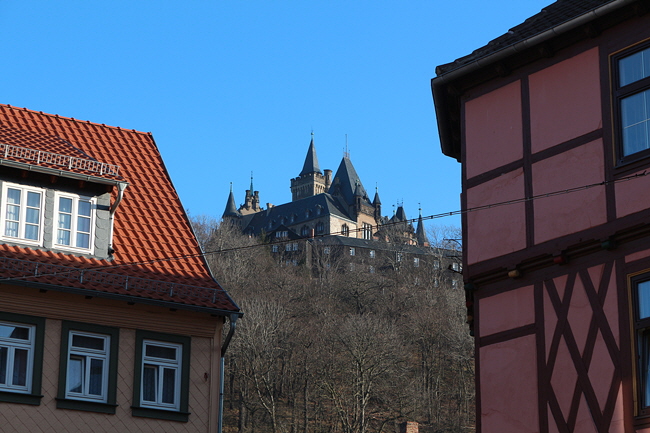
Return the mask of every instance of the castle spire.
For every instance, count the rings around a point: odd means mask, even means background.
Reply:
[[[317,173],[322,174],[321,170],[320,170],[316,153],[314,142],[314,134],[312,131],[311,136],[311,140],[305,161],[303,168],[299,175],[299,176],[303,176],[312,173]]]
[[[420,246],[429,246],[429,242],[425,231],[422,216],[422,209],[420,206],[419,210],[418,225],[417,223],[416,236],[417,244]]]
[[[237,209],[232,188],[232,181],[230,184],[230,191],[226,207],[222,217],[237,217],[241,216]]]

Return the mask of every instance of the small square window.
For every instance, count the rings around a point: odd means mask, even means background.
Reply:
[[[420,259],[416,257],[413,259],[413,263],[414,267],[419,267],[420,263]]]
[[[351,247],[349,250],[350,257],[351,256],[355,256],[355,248]]]
[[[324,254],[329,255],[330,253],[330,247],[324,247],[323,252]]]
[[[374,260],[376,253],[375,255],[375,250],[370,250],[369,254],[370,258],[373,258]]]

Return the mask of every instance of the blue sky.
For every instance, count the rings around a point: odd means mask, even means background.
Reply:
[[[313,129],[321,169],[337,170],[347,141],[352,161],[371,197],[377,185],[386,215],[390,215],[394,204],[403,202],[408,216],[415,219],[420,202],[424,216],[459,210],[460,165],[440,152],[430,85],[436,66],[470,53],[550,4],[552,0],[453,0],[345,0],[280,0],[100,1],[4,0],[0,3],[0,53],[3,59],[1,103],[153,133],[185,208],[193,215],[221,216],[232,181],[238,204],[249,186],[251,170],[263,203],[281,204],[290,200],[289,180],[300,172]],[[443,225],[460,225],[459,216],[434,221]]]

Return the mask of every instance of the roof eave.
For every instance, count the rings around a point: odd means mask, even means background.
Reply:
[[[79,180],[96,183],[114,186],[121,184],[127,184],[129,183],[123,180],[111,179],[78,173],[71,172],[63,170],[46,167],[43,167],[21,162],[4,159],[0,159],[0,165],[11,167],[23,170],[35,172]]]
[[[623,7],[637,2],[639,0],[616,0],[542,32],[492,53],[439,75],[431,80],[432,93],[436,114],[441,146],[441,150],[443,154],[461,161],[461,152],[459,138],[454,139],[449,117],[450,102],[448,98],[451,92],[450,85],[468,75],[485,68],[505,59],[560,36],[585,24],[593,21]]]
[[[10,284],[35,288],[42,290],[48,290],[76,294],[86,296],[95,297],[156,306],[173,309],[184,310],[207,313],[214,315],[227,316],[234,314],[240,316],[244,315],[239,309],[235,310],[228,310],[191,304],[170,301],[160,300],[149,298],[98,291],[90,289],[77,288],[73,287],[11,279],[7,278],[2,280],[2,284]]]

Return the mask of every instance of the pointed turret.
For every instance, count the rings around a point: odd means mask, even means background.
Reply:
[[[376,208],[379,205],[381,205],[381,201],[379,197],[378,191],[378,187],[376,187],[376,190],[375,195],[373,201],[373,206],[374,204]]]
[[[291,179],[292,202],[298,200],[326,192],[330,184],[331,170],[325,170],[325,176],[319,166],[314,143],[314,135],[312,131],[311,139],[306,158],[304,163],[303,168],[298,177]]]
[[[298,176],[303,176],[311,173],[315,173],[322,174],[322,173],[319,167],[318,160],[314,143],[314,136],[313,131],[311,135],[311,140],[305,161],[302,170]]]
[[[378,187],[376,187],[376,190],[375,195],[373,200],[374,212],[374,217],[376,222],[379,223],[381,219],[381,201],[379,197],[378,191]]]
[[[418,224],[417,223],[416,236],[417,244],[420,246],[429,246],[429,242],[424,227],[422,216],[422,211],[420,207],[419,211]]]
[[[238,211],[235,202],[234,195],[232,189],[232,182],[231,184],[230,191],[226,207],[222,217],[240,217],[241,215]]]

